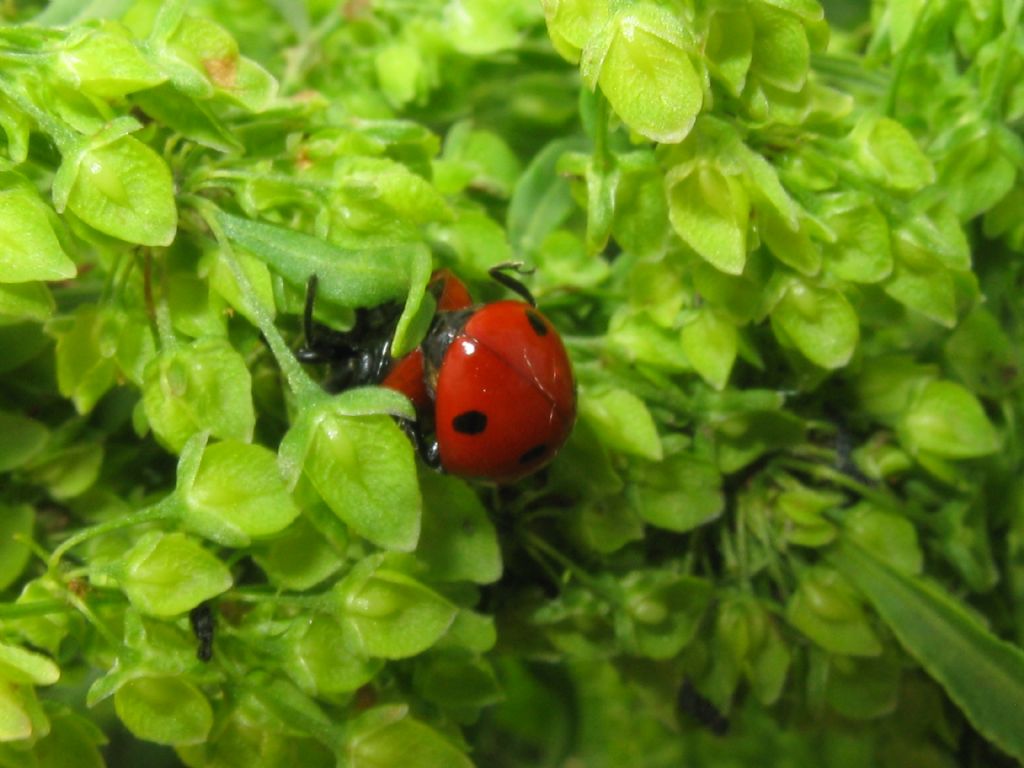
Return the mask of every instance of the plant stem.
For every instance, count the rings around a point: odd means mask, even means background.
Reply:
[[[1001,116],[1001,102],[1006,89],[1006,81],[1009,61],[1015,50],[1015,42],[1018,31],[1018,26],[1024,3],[1019,0],[1004,0],[1008,3],[1012,2],[1007,26],[1003,33],[996,73],[991,82],[991,91],[987,94],[983,111],[995,120]]]
[[[91,526],[80,531],[67,539],[53,551],[48,562],[48,567],[51,571],[55,569],[63,556],[71,549],[91,539],[120,529],[145,523],[173,518],[178,514],[178,504],[176,496],[171,494],[155,504],[132,513]]]
[[[63,601],[54,599],[35,601],[23,604],[5,603],[0,603],[0,620],[4,620],[69,612],[71,608]]]
[[[525,532],[524,537],[529,545],[545,554],[567,570],[579,581],[593,592],[603,597],[610,602],[617,605],[623,603],[621,595],[607,587],[596,579],[585,570],[546,541],[532,532]]]
[[[228,239],[216,218],[217,207],[209,201],[198,197],[191,197],[190,200],[210,229],[222,250],[222,254],[242,294],[246,300],[261,332],[269,345],[277,363],[284,375],[290,390],[299,400],[310,401],[322,395],[320,387],[306,374],[277,329],[270,315],[261,302],[235,255]]]
[[[32,100],[20,87],[3,76],[3,68],[0,66],[0,92],[31,117],[42,131],[50,135],[56,144],[62,156],[67,156],[79,139],[78,134],[60,120],[55,118],[37,106]]]
[[[158,296],[154,299],[152,288],[152,251],[147,249],[145,260],[144,285],[144,291],[147,308],[155,325],[156,333],[162,349],[171,350],[177,347],[178,343],[177,337],[174,331],[166,291],[162,285]]]
[[[891,76],[883,104],[883,114],[890,117],[894,115],[900,83],[912,56],[913,50],[924,26],[924,21],[932,6],[932,0],[926,0],[915,19],[909,35],[902,48],[895,58]]]
[[[67,597],[68,601],[77,611],[83,615],[86,619],[107,642],[114,648],[119,648],[122,644],[121,640],[115,636],[111,630],[99,619],[88,605],[81,599],[72,593],[68,593]]]

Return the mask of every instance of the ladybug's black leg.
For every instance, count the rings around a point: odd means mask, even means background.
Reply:
[[[410,440],[426,466],[438,472],[442,472],[439,449],[436,438],[427,438],[418,421],[404,418],[396,418],[396,422]]]
[[[353,343],[353,334],[349,332],[337,332],[314,321],[314,312],[319,278],[314,274],[308,279],[303,317],[304,344],[294,352],[300,362],[314,364],[324,363],[339,364],[347,367],[349,359],[358,356],[359,351]]]
[[[315,332],[315,325],[313,321],[313,314],[318,281],[316,274],[310,276],[307,283],[306,296],[303,318],[304,345],[295,351],[296,358],[301,362],[308,363],[316,363],[325,362],[323,351],[317,347]]]
[[[526,302],[535,307],[536,302],[533,296],[524,284],[507,273],[512,272],[519,274],[531,274],[534,269],[524,267],[523,262],[515,261],[508,261],[495,265],[488,270],[490,277],[523,298]]]

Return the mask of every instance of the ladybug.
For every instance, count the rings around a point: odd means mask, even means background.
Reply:
[[[491,277],[518,294],[522,300],[505,300],[483,304],[474,303],[465,285],[447,269],[435,271],[428,288],[436,300],[437,310],[425,338],[417,348],[397,361],[390,356],[391,340],[402,307],[395,303],[358,311],[353,329],[342,334],[312,322],[317,279],[310,278],[304,317],[306,344],[295,353],[301,361],[331,364],[326,387],[332,391],[375,383],[406,394],[417,410],[417,422],[403,424],[427,464],[456,476],[511,483],[547,465],[569,437],[576,417],[576,391],[571,366],[561,338],[549,320],[540,313],[529,290],[505,271],[519,264],[502,264],[490,270]]]

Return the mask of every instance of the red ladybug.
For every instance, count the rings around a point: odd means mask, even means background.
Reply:
[[[375,382],[406,394],[417,409],[418,423],[409,428],[426,462],[454,475],[504,483],[514,481],[545,466],[564,444],[574,424],[576,411],[575,387],[570,362],[557,331],[536,308],[527,289],[503,271],[508,265],[492,269],[492,276],[518,293],[525,301],[506,300],[488,304],[473,304],[465,285],[447,270],[435,271],[430,287],[439,307],[422,345],[398,361],[390,360],[390,341],[399,308],[395,306],[360,311],[354,330],[344,334],[315,327],[311,318],[315,281],[311,281],[306,310],[307,345],[296,354],[305,362],[332,362],[332,374],[328,386],[336,390]]]

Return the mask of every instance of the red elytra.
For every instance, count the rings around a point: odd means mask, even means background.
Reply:
[[[483,306],[473,313],[445,351],[437,376],[435,400],[435,427],[442,467],[451,474],[510,482],[535,471],[552,459],[569,436],[575,419],[576,399],[571,366],[561,339],[549,321],[531,305],[517,301],[501,301]]]
[[[431,407],[441,467],[450,474],[510,483],[546,465],[564,444],[575,422],[576,398],[571,365],[559,335],[549,321],[531,305],[520,301],[502,301],[474,307],[466,286],[447,269],[435,271],[430,283],[441,314],[467,310],[465,317],[448,315],[449,323],[437,323],[437,335],[395,363],[380,384],[406,394],[421,415],[428,413]],[[435,369],[427,370],[423,349],[431,344],[441,360],[433,359]],[[433,376],[433,398],[427,382]]]

